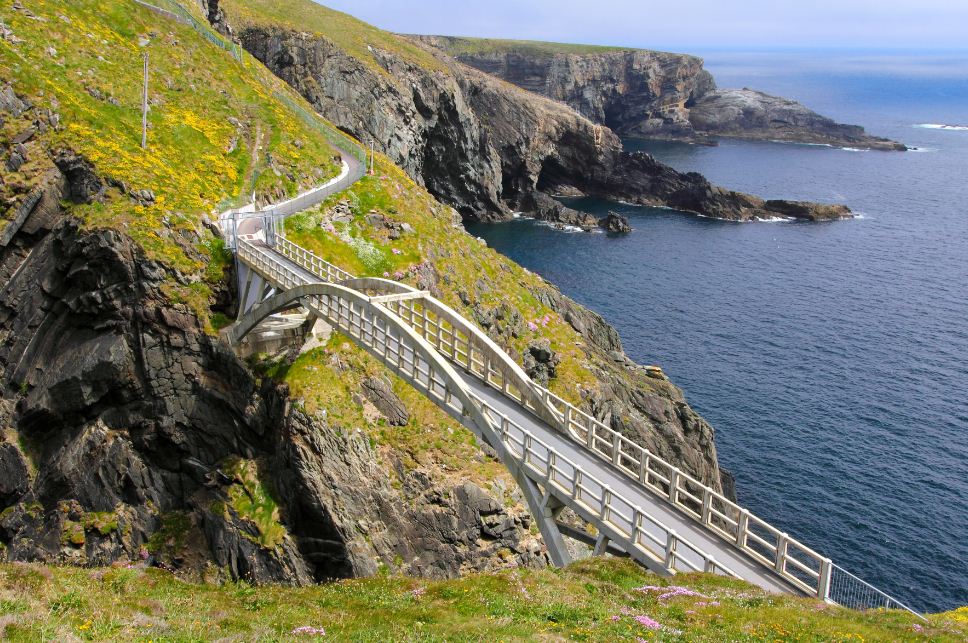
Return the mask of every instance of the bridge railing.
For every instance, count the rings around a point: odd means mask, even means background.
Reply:
[[[470,412],[461,400],[469,398],[489,424],[489,433],[498,437],[509,455],[527,470],[531,479],[541,482],[548,490],[647,566],[673,571],[703,571],[739,577],[711,555],[678,536],[675,531],[617,491],[611,489],[597,477],[470,392],[458,375],[433,364],[432,357],[421,354],[420,347],[399,330],[412,328],[383,306],[369,302],[368,296],[333,283],[334,294],[305,296],[302,301],[322,318],[363,347],[459,421],[467,423]],[[239,258],[277,288],[291,289],[311,282],[281,261],[269,250],[240,239],[238,247]],[[417,342],[423,340],[414,333]]]
[[[720,493],[556,395],[528,380],[549,407],[555,410],[560,426],[567,427],[566,434],[642,485],[785,579],[806,594],[825,599],[831,571],[831,561],[728,499]],[[537,405],[523,394],[517,378],[509,377],[492,347],[483,345],[451,318],[446,318],[427,306],[425,300],[417,298],[384,303],[440,353],[486,383],[533,411]],[[304,250],[286,255],[299,265],[323,279],[336,267]]]
[[[889,595],[866,582],[837,565],[834,565],[830,583],[829,599],[837,604],[854,609],[898,609],[907,611],[926,621],[924,616]]]

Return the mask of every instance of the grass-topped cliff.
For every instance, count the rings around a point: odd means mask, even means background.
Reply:
[[[389,51],[408,61],[430,70],[443,70],[444,68],[434,56],[405,39],[375,27],[348,14],[334,10],[316,3],[299,0],[229,0],[218,3],[225,10],[230,24],[286,28],[296,25],[303,31],[329,38],[340,48],[373,68],[381,68],[374,55],[373,48]]]
[[[24,565],[0,565],[0,636],[12,641],[56,640],[316,640],[395,641],[482,640],[665,641],[832,642],[963,641],[968,635],[968,608],[930,616],[926,622],[902,612],[856,612],[805,599],[769,595],[743,583],[705,575],[684,575],[672,582],[654,577],[627,561],[598,559],[579,562],[564,570],[512,570],[445,581],[430,581],[391,576],[339,582],[311,588],[254,587],[246,584],[196,585],[183,582],[164,571],[133,565],[90,570]]]
[[[0,147],[7,148],[19,137],[34,132],[22,144],[25,161],[20,167],[7,166],[0,189],[0,227],[48,174],[58,153],[67,150],[94,171],[101,183],[69,208],[89,228],[115,228],[133,237],[149,257],[181,273],[190,284],[172,282],[171,288],[203,315],[212,286],[221,280],[225,257],[211,231],[202,225],[203,218],[215,219],[218,209],[249,200],[254,193],[263,199],[290,195],[339,172],[326,139],[276,98],[276,93],[296,94],[247,55],[241,63],[185,25],[126,0],[62,2],[34,0],[0,10],[6,36],[0,39],[0,80],[32,107],[17,116],[2,119]],[[142,54],[149,54],[149,124],[147,149],[141,150]]]
[[[630,51],[649,51],[640,48],[615,46],[524,40],[445,36],[431,36],[416,36],[428,42],[452,56],[493,54],[518,53],[538,58],[544,58],[562,54],[589,55]]]

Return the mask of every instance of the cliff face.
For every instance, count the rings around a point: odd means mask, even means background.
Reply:
[[[530,91],[568,105],[593,122],[606,125],[619,135],[641,137],[690,137],[695,135],[687,107],[716,87],[712,76],[703,69],[703,59],[693,56],[643,50],[630,50],[583,54],[558,54],[511,50],[501,51],[460,52],[459,47],[463,39],[434,36],[412,36],[418,40],[446,52],[452,52],[457,60]]]
[[[667,206],[717,218],[740,220],[776,217],[777,213],[760,198],[715,187],[698,174],[677,172],[646,155],[624,153],[618,136],[559,103],[525,91],[436,53],[441,70],[429,70],[394,53],[369,47],[380,67],[368,66],[323,36],[293,30],[242,23],[234,28],[245,49],[304,95],[323,116],[364,141],[371,141],[433,194],[457,209],[466,219],[495,220],[508,219],[512,210],[530,208],[537,194],[588,194],[644,204]],[[849,216],[848,208],[815,208],[807,215],[812,219]],[[546,208],[530,210],[541,217]]]
[[[510,564],[545,565],[540,543],[528,534],[529,515],[506,509],[503,501],[470,482],[445,484],[422,472],[400,470],[398,485],[383,467],[366,438],[291,406],[285,386],[259,383],[233,353],[208,334],[184,306],[171,303],[160,288],[166,268],[145,259],[137,247],[116,231],[84,232],[67,216],[47,228],[17,235],[10,246],[0,250],[0,273],[6,286],[0,292],[0,371],[6,384],[0,404],[0,506],[0,549],[5,559],[96,565],[148,557],[161,567],[203,570],[211,563],[231,578],[301,584],[326,578],[371,575],[383,564],[417,575],[443,577]],[[250,512],[237,499],[269,490],[278,507],[271,517]],[[264,534],[278,533],[269,543]]]
[[[859,126],[838,124],[794,101],[750,90],[717,89],[714,81],[699,57],[636,49],[580,53],[569,52],[566,45],[557,53],[553,44],[519,43],[512,41],[485,41],[437,36],[411,36],[416,40],[454,55],[457,60],[528,90],[567,104],[594,122],[606,125],[621,136],[707,142],[719,136],[764,140],[816,143],[884,150],[905,150],[903,144],[869,135]]]

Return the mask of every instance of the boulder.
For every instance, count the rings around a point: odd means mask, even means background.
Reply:
[[[613,233],[629,233],[633,230],[627,218],[612,211],[609,211],[608,215],[598,222],[599,227],[603,228],[606,232]]]
[[[362,393],[377,409],[386,419],[391,426],[404,426],[408,424],[410,419],[408,411],[400,398],[394,393],[390,384],[384,377],[368,377],[362,383]]]

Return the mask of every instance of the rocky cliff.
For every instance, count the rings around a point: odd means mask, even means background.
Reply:
[[[36,560],[94,566],[147,557],[160,566],[265,582],[304,583],[327,578],[375,574],[381,565],[420,575],[443,577],[510,564],[544,565],[541,543],[528,533],[529,515],[506,507],[503,499],[470,482],[443,483],[427,473],[397,465],[397,474],[388,473],[367,438],[318,414],[311,416],[290,403],[286,387],[258,380],[232,352],[210,335],[184,305],[173,303],[161,290],[168,268],[151,261],[124,235],[111,231],[82,231],[70,216],[63,212],[17,234],[10,246],[0,249],[0,371],[5,384],[0,401],[0,553],[6,560]],[[56,204],[93,176],[85,173],[71,178],[62,174],[48,187]],[[258,498],[264,512],[245,499]]]
[[[777,217],[778,213],[763,199],[713,186],[697,173],[680,173],[642,153],[626,154],[617,136],[609,128],[597,125],[567,106],[529,92],[460,63],[438,51],[428,48],[433,65],[369,44],[365,61],[326,35],[281,26],[254,18],[233,1],[223,2],[240,42],[248,51],[307,98],[322,115],[363,140],[371,142],[437,197],[455,207],[466,219],[501,220],[535,202],[534,194],[588,194],[648,205],[666,206],[717,218],[740,220]],[[850,216],[846,207],[816,207],[805,218],[814,219]],[[543,208],[531,211],[542,217]]]
[[[594,122],[608,126],[621,136],[707,142],[719,136],[825,144],[883,150],[905,150],[903,144],[869,135],[859,126],[840,124],[816,113],[797,102],[750,90],[717,89],[714,81],[699,57],[638,49],[588,48],[581,50],[568,45],[431,36],[411,36],[416,40],[453,55],[457,60],[528,90],[567,104]]]

